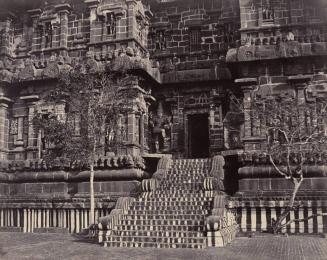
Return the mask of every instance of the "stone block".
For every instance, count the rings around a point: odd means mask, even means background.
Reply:
[[[259,179],[259,190],[263,190],[263,191],[267,190],[271,190],[271,183],[270,178],[266,179]]]
[[[94,185],[94,191],[97,193],[127,193],[136,192],[139,188],[140,182],[136,181],[111,181],[107,182],[95,182]],[[80,193],[89,193],[90,188],[90,184],[87,182],[81,182],[77,184],[77,192]]]
[[[239,180],[239,191],[252,191],[254,192],[258,190],[259,188],[259,179],[243,179]]]
[[[316,190],[320,190],[325,191],[327,190],[327,178],[311,178],[311,184],[310,182],[312,189]]]
[[[11,183],[9,186],[9,194],[11,195],[22,194],[26,193],[26,188],[24,183]]]
[[[68,184],[66,183],[44,183],[42,184],[43,188],[43,193],[68,193]]]
[[[9,189],[8,184],[0,183],[0,195],[9,195]]]
[[[43,193],[43,185],[38,183],[26,183],[25,185],[26,189],[26,193],[32,194],[37,193]]]

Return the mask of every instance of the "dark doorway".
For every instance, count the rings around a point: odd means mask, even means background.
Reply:
[[[193,115],[189,115],[188,118],[188,144],[189,154],[191,158],[205,158],[209,156],[209,137],[208,118],[208,114],[195,114]]]

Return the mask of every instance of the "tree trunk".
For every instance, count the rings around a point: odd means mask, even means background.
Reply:
[[[95,206],[94,189],[94,165],[95,164],[91,163],[90,168],[90,204],[89,221],[89,226],[93,225],[95,221],[94,217],[95,218],[94,214],[95,212]]]
[[[273,224],[273,234],[278,233],[283,226],[282,223],[285,218],[289,215],[290,211],[294,209],[294,206],[295,198],[298,192],[303,181],[303,178],[299,179],[301,180],[294,179],[292,180],[294,185],[293,191],[291,197],[289,201],[288,206],[282,213],[278,220]]]

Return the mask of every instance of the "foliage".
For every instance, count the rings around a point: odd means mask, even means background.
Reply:
[[[252,136],[263,137],[266,148],[265,153],[271,164],[279,175],[291,181],[293,185],[293,190],[288,203],[287,207],[273,225],[273,232],[278,232],[286,225],[291,223],[282,224],[290,212],[301,205],[295,204],[295,199],[298,192],[304,179],[304,168],[306,164],[310,164],[310,160],[315,157],[319,157],[326,150],[327,132],[327,102],[326,97],[318,97],[314,99],[306,100],[305,97],[300,98],[297,96],[273,96],[261,97],[254,91],[249,102],[246,104],[240,101],[231,94],[231,102],[234,104],[236,113],[244,116],[247,124],[251,126]],[[303,220],[295,220],[300,223]]]
[[[319,99],[309,102],[293,98],[271,98],[264,100],[254,100],[252,104],[251,115],[250,117],[252,122],[257,122],[258,131],[256,132],[266,136],[267,154],[269,161],[277,172],[286,179],[290,180],[294,186],[292,194],[290,197],[287,207],[273,226],[273,231],[277,232],[283,227],[282,223],[286,218],[290,211],[299,206],[295,204],[295,199],[297,194],[304,179],[304,165],[309,163],[308,159],[323,153],[326,148],[327,103],[325,99]]]
[[[47,155],[42,159],[50,160],[56,157],[64,156],[72,161],[80,161],[89,163],[93,163],[96,154],[104,152],[106,142],[105,138],[115,133],[117,120],[122,109],[121,104],[123,97],[117,89],[117,85],[115,83],[117,79],[114,74],[106,71],[102,72],[92,73],[84,66],[77,66],[71,70],[62,72],[59,77],[57,86],[49,92],[45,99],[53,105],[65,105],[65,116],[63,120],[59,119],[58,115],[51,113],[47,114],[39,113],[35,115],[33,122],[37,132],[42,129],[45,142],[50,148]]]

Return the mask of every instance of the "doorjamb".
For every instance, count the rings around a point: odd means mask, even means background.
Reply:
[[[208,107],[206,108],[199,108],[186,110],[186,112],[184,109],[184,149],[186,157],[189,158],[191,157],[191,152],[189,148],[190,147],[189,140],[189,134],[188,117],[189,115],[202,114],[208,114],[208,128],[210,131],[210,124],[209,126],[210,118],[209,120],[210,115],[209,113],[209,109]],[[210,143],[210,133],[208,133],[209,141]],[[210,153],[210,146],[209,148],[208,147]]]

